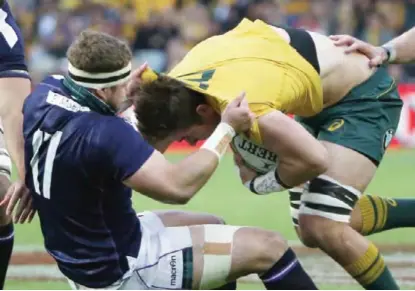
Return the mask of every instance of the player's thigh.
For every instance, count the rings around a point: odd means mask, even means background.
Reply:
[[[395,81],[388,75],[386,68],[380,68],[369,80],[354,88],[336,105],[322,111],[324,122],[320,127],[318,139],[324,143],[329,152],[331,158],[329,173],[334,175],[344,183],[363,191],[372,178],[376,168],[380,163],[397,129],[403,104],[400,98]]]
[[[190,226],[193,245],[194,277],[193,287],[199,289],[210,289],[222,286],[226,283],[233,281],[243,276],[254,273],[262,273],[269,269],[273,264],[281,258],[286,251],[288,247],[286,242],[278,233],[253,227],[245,227],[221,225]]]
[[[361,192],[363,192],[373,178],[378,167],[366,156],[349,148],[329,142],[323,140],[323,143],[329,153],[330,163],[328,169],[325,174],[327,176],[334,179],[344,185],[350,186]]]
[[[401,109],[401,100],[393,99],[382,100],[376,99],[371,101],[352,102],[345,108],[339,108],[340,112],[344,111],[348,112],[342,114],[334,115],[335,119],[329,120],[321,129],[318,137],[327,149],[330,161],[328,170],[326,174],[331,177],[342,183],[353,187],[360,191],[364,191],[369,183],[372,179],[398,126]],[[346,111],[351,106],[355,106],[354,110]]]
[[[180,210],[161,210],[159,211],[153,211],[161,220],[163,224],[167,227],[184,226],[196,225],[207,224],[225,224],[224,220],[221,218],[212,214]]]
[[[156,234],[150,235],[143,230],[143,241],[140,251],[139,262],[131,277],[123,282],[121,289],[210,289],[218,287],[245,275],[266,270],[280,258],[288,248],[286,243],[277,233],[256,228],[221,225],[200,225],[187,227],[168,227],[161,230]]]
[[[194,212],[189,211],[175,210],[168,210],[164,211],[146,211],[137,213],[137,217],[139,218],[142,228],[149,232],[153,233],[157,233],[161,230],[167,227],[185,226],[207,224],[224,224],[224,221],[220,218],[211,214]]]
[[[193,289],[193,246],[191,234],[189,227],[167,227],[161,226],[161,221],[154,213],[148,212],[140,217],[142,235],[139,253],[137,258],[129,258],[130,270],[118,284],[115,288],[123,290],[176,289]]]
[[[361,194],[366,188],[372,179],[378,167],[398,125],[402,106],[394,81],[384,71],[380,70],[370,79],[350,92],[340,103],[326,109],[312,120],[318,120],[319,131],[318,138],[325,146],[329,154],[330,161],[328,170],[325,174],[310,181],[310,185],[307,195],[302,195],[302,202],[300,213],[313,215],[314,214],[337,221],[349,223],[350,219],[350,214]]]

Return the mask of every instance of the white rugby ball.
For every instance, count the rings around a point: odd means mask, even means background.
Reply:
[[[237,134],[233,139],[231,143],[231,147],[234,152],[239,154],[242,158],[247,166],[253,170],[257,171],[258,173],[263,174],[268,172],[275,168],[278,164],[278,156],[274,153],[266,149],[262,146],[249,139],[243,134]]]

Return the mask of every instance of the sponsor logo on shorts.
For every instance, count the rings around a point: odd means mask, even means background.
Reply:
[[[343,126],[344,124],[344,120],[342,119],[338,119],[334,121],[327,129],[328,131],[333,132],[337,130]]]
[[[393,138],[394,132],[394,130],[392,129],[388,129],[390,130],[387,130],[384,136],[383,141],[383,149],[385,150],[389,145]]]
[[[175,255],[171,256],[170,264],[171,270],[171,275],[170,282],[171,286],[176,286],[177,280],[177,269],[176,264],[177,266],[177,260]]]

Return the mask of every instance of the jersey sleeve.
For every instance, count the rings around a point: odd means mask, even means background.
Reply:
[[[30,79],[25,60],[25,50],[23,36],[12,14],[7,1],[4,1],[4,5],[0,7],[0,27],[1,25],[0,34],[0,78],[7,78],[16,77]]]
[[[142,166],[152,154],[154,150],[133,127],[121,118],[112,116],[100,121],[98,125],[91,131],[93,141],[89,159],[98,166],[103,168],[98,169],[107,174],[116,180],[123,181],[128,178],[141,168]]]

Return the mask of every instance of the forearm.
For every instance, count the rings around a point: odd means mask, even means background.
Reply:
[[[0,101],[0,117],[1,117],[4,129],[4,136],[6,147],[14,163],[17,168],[20,179],[24,179],[25,172],[24,161],[23,120],[22,108],[25,98],[30,94],[31,88],[31,83],[29,79],[19,78],[4,78],[0,80],[0,94],[2,97]]]
[[[383,46],[388,46],[393,48],[396,53],[396,57],[391,63],[401,64],[415,61],[415,27],[406,32],[387,43]]]
[[[4,130],[4,138],[7,149],[17,169],[18,173],[20,179],[24,179],[25,172],[24,157],[24,143],[22,131],[23,130],[22,126],[23,118],[22,114],[18,112],[13,112],[15,113],[5,115],[2,119]]]
[[[127,186],[144,195],[161,202],[172,204],[186,204],[204,185],[209,179],[219,163],[221,157],[225,152],[234,134],[233,128],[226,124],[220,124],[199,150],[177,163],[171,163],[158,151],[154,151],[148,159],[134,174],[124,181]]]
[[[183,200],[186,202],[192,198],[208,181],[219,164],[219,160],[215,154],[205,149],[200,149],[180,162],[174,165],[172,180],[174,183],[179,195],[181,196],[179,200]]]
[[[128,186],[137,192],[162,203],[171,204],[186,204],[208,180],[218,165],[219,161],[215,153],[204,149],[199,150],[178,163],[174,164],[169,163],[160,152],[154,151],[149,160],[132,176],[123,182]]]
[[[209,137],[199,150],[173,166],[174,168],[172,172],[172,180],[178,188],[182,190],[186,197],[189,199],[203,187],[212,175],[218,165],[221,158],[226,151],[230,142],[235,134],[233,130],[228,124],[221,123],[216,129],[214,133]]]
[[[294,187],[304,183],[319,175],[323,173],[323,168],[313,168],[315,169],[304,168],[302,169],[284,166],[283,164],[276,167],[278,168],[272,170],[265,174],[257,176],[251,180],[244,183],[244,186],[248,188],[252,192],[260,195],[283,191]]]

